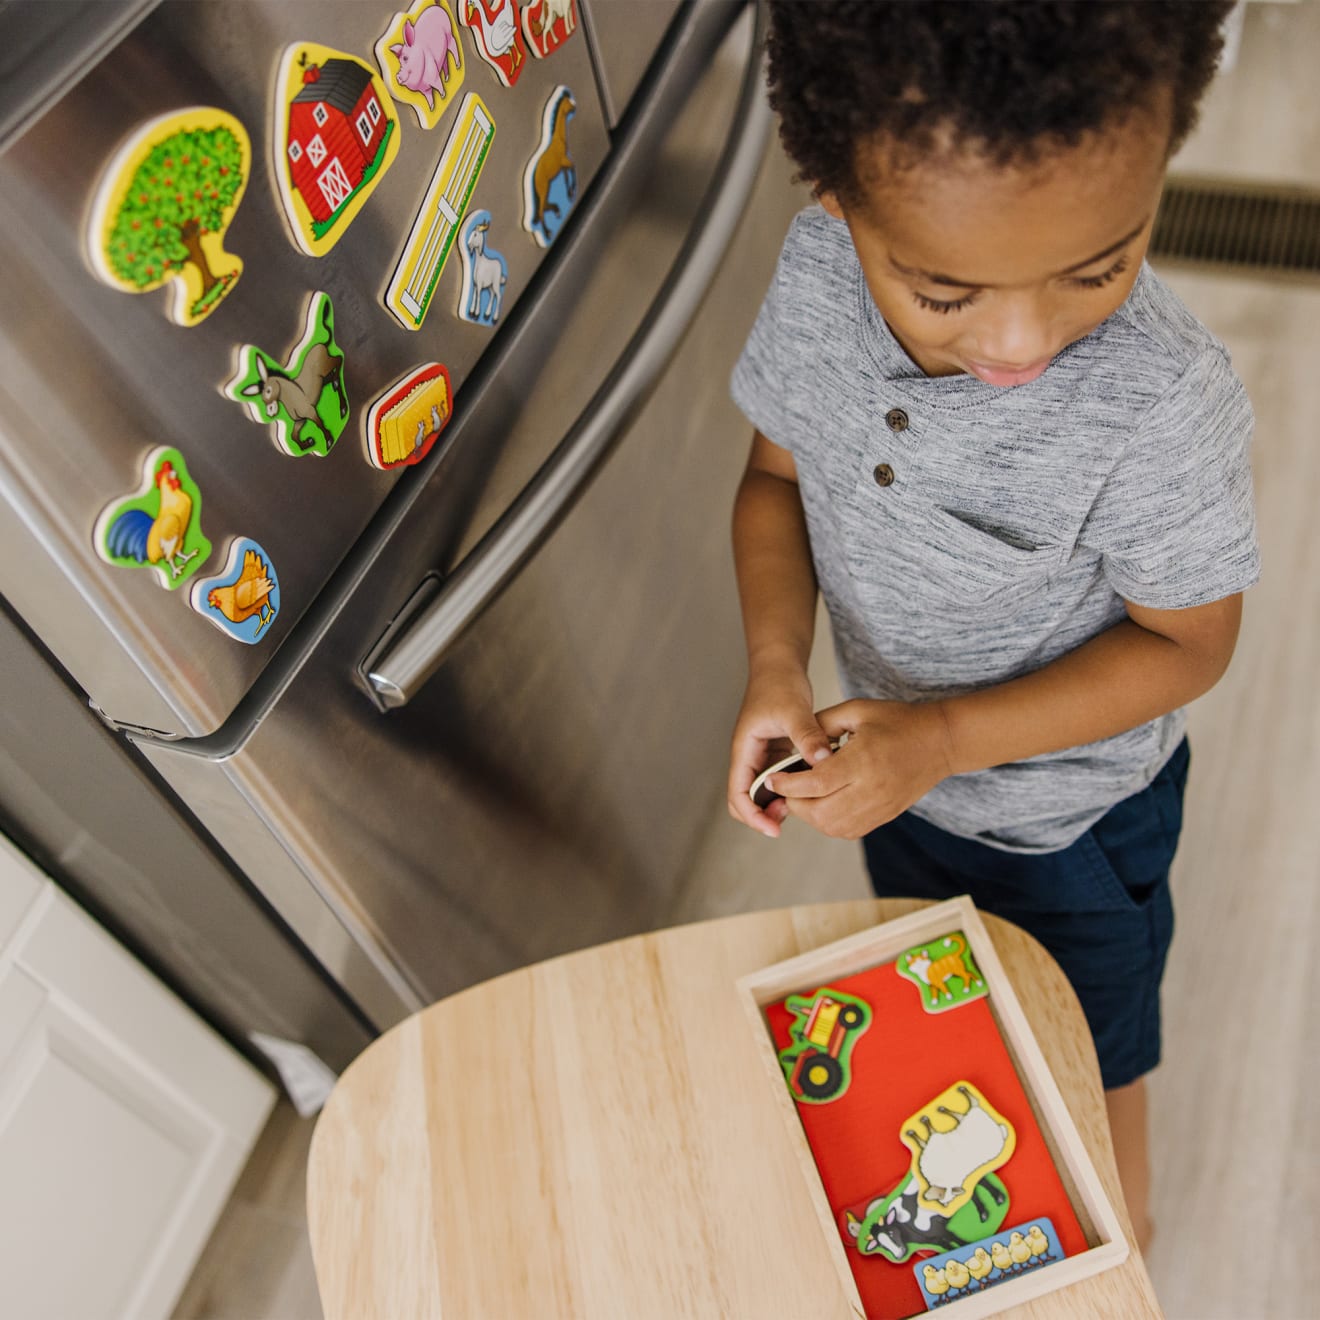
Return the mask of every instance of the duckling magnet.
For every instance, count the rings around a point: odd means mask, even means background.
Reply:
[[[522,28],[528,47],[536,58],[543,59],[559,47],[576,30],[577,24],[576,0],[534,0],[529,4],[525,3],[522,12]]]
[[[92,204],[86,238],[91,265],[101,281],[130,293],[144,293],[171,283],[170,317],[178,324],[191,327],[208,317],[236,284],[244,266],[240,258],[224,250],[224,237],[245,191],[252,156],[248,134],[239,120],[222,109],[202,106],[164,114],[141,125],[119,149],[104,170]]]
[[[440,434],[448,424],[452,413],[452,387],[447,369],[439,363],[429,363],[407,374],[381,395],[369,408],[366,425],[366,446],[368,461],[381,470],[420,463],[432,450]]]
[[[896,972],[918,988],[924,1010],[933,1015],[986,996],[989,988],[976,964],[963,931],[955,931],[928,943],[905,951],[894,964]]]
[[[460,20],[471,32],[481,58],[490,66],[501,83],[510,88],[515,85],[527,62],[527,49],[520,25],[520,18],[516,0],[456,0]]]
[[[271,424],[271,436],[277,446],[290,455],[326,455],[343,432],[350,413],[344,378],[345,357],[335,337],[333,308],[329,296],[319,291],[309,301],[304,335],[283,363],[250,343],[240,348],[238,372],[222,388],[227,397],[246,405],[254,421]]]
[[[246,644],[255,644],[279,613],[280,599],[279,581],[269,555],[258,543],[245,537],[232,541],[225,567],[219,574],[197,579],[190,590],[190,603],[195,610],[231,637]]]
[[[541,138],[537,149],[528,162],[523,174],[524,227],[541,248],[550,247],[575,202],[577,193],[577,173],[568,145],[569,124],[576,110],[575,98],[568,86],[560,85],[554,90],[543,109]]]
[[[460,251],[463,268],[463,279],[458,311],[461,318],[475,324],[493,328],[499,319],[504,286],[507,281],[507,261],[501,253],[488,246],[488,234],[492,221],[491,213],[485,209],[474,211],[464,223]]]
[[[913,1271],[927,1309],[932,1310],[1065,1258],[1053,1222],[1047,1216],[983,1237],[977,1241],[913,1264]]]
[[[96,522],[93,542],[100,557],[115,566],[155,568],[157,581],[170,591],[184,584],[210,556],[212,546],[201,530],[201,493],[189,474],[186,462],[178,449],[161,446],[150,451],[143,463],[143,483],[137,492],[107,505]]]
[[[374,46],[375,56],[385,83],[394,98],[414,110],[423,129],[432,129],[455,100],[464,80],[461,46],[452,14],[445,0],[423,0],[410,10],[396,14],[391,25]]]

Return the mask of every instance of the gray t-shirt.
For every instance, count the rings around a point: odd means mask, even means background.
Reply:
[[[794,219],[765,301],[732,377],[732,396],[757,429],[794,456],[819,585],[830,614],[844,691],[850,697],[916,701],[978,689],[1035,670],[1124,618],[1124,600],[1162,610],[1200,605],[1244,590],[1260,576],[1248,451],[1252,428],[1251,406],[1222,346],[1144,266],[1126,302],[1091,334],[1063,350],[1038,380],[1011,389],[991,386],[970,375],[926,377],[899,346],[870,297],[846,227],[814,206]],[[1113,805],[1149,784],[1184,735],[1185,714],[1178,710],[1113,738],[944,780],[913,807],[915,814],[950,832],[1016,852],[1050,851],[1069,845]]]

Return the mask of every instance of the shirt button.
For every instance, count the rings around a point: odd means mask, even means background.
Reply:
[[[882,487],[888,487],[895,481],[895,472],[889,464],[882,463],[875,467],[874,472],[874,478],[877,484]]]
[[[894,432],[901,432],[907,429],[909,424],[909,416],[903,409],[895,407],[890,409],[885,416],[886,425]]]

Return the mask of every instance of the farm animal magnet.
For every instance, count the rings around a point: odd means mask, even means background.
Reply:
[[[258,642],[278,614],[280,605],[279,581],[270,557],[258,543],[246,537],[232,541],[224,569],[217,575],[197,579],[190,590],[190,602],[193,608],[231,637],[248,644]]]
[[[971,1201],[950,1214],[920,1205],[917,1178],[909,1172],[891,1192],[845,1210],[839,1218],[846,1238],[862,1255],[901,1264],[919,1252],[946,1251],[971,1245],[986,1235],[996,1233],[1008,1217],[1011,1199],[1006,1185],[994,1174],[985,1175],[974,1188]]]
[[[577,24],[576,0],[535,0],[530,4],[524,4],[522,12],[522,28],[528,47],[537,59],[545,58],[561,45],[576,30]]]
[[[505,87],[514,87],[527,61],[527,50],[520,24],[517,0],[456,0],[460,19],[471,32],[481,58],[488,64]]]
[[[182,585],[202,566],[211,553],[211,544],[201,531],[201,493],[188,472],[186,461],[177,449],[163,446],[152,449],[144,459],[142,485],[135,493],[115,500],[102,511],[94,528],[94,545],[101,558],[117,566],[153,568],[158,583],[172,590]]]
[[[382,470],[419,463],[430,453],[443,429],[448,425],[452,411],[452,387],[447,369],[439,363],[430,363],[412,371],[398,381],[373,402],[368,412],[366,427],[367,460]]]
[[[414,109],[422,129],[432,129],[456,99],[464,78],[461,47],[452,13],[444,0],[424,0],[409,10],[396,14],[390,26],[373,47],[384,82],[396,100]]]
[[[1013,1226],[1003,1231],[995,1230],[976,1242],[956,1248],[914,1264],[913,1270],[927,1309],[931,1310],[1063,1259],[1064,1253],[1052,1221],[1047,1216],[1031,1222]]]
[[[502,254],[487,245],[488,232],[492,222],[491,212],[483,209],[471,213],[463,227],[460,252],[463,268],[463,279],[458,311],[460,318],[479,325],[495,327],[500,313],[504,286],[507,281],[507,263]]]
[[[385,306],[407,330],[419,329],[427,313],[476,183],[488,156],[495,133],[495,123],[480,96],[469,92],[464,98],[420,208],[383,299]]]
[[[193,326],[207,317],[236,285],[244,264],[239,257],[224,250],[224,237],[245,191],[252,156],[248,134],[240,121],[223,109],[201,106],[161,115],[141,125],[117,151],[104,170],[93,199],[85,242],[94,272],[106,284],[137,294],[172,284],[170,318],[182,326]]]
[[[912,1172],[919,1186],[918,1205],[951,1216],[971,1200],[979,1179],[1004,1165],[1012,1157],[1016,1143],[1015,1129],[992,1107],[975,1087],[964,1079],[946,1089],[902,1123],[899,1137],[912,1153]]]
[[[960,930],[905,951],[895,962],[897,973],[918,987],[923,1008],[929,1013],[939,1013],[986,996],[988,988],[970,950],[964,934]]]
[[[845,1094],[851,1080],[850,1059],[855,1044],[871,1024],[871,1010],[865,1001],[825,986],[811,996],[790,996],[783,1002],[797,1020],[790,1029],[791,1044],[779,1053],[780,1063],[794,1097],[801,1102],[825,1103]]]
[[[398,154],[400,128],[394,105],[379,76],[365,63],[349,54],[306,41],[286,47],[277,77],[271,160],[278,195],[294,240],[308,255],[323,256],[340,240]]]
[[[254,421],[271,424],[271,436],[276,445],[292,456],[311,454],[326,456],[344,430],[350,412],[344,377],[344,355],[335,338],[333,309],[328,295],[318,291],[309,301],[304,334],[283,363],[256,346],[246,345],[240,349],[238,371],[222,388],[227,397],[246,405]]]
[[[568,125],[576,110],[575,97],[567,86],[561,85],[554,90],[543,109],[541,138],[537,149],[528,162],[523,175],[524,226],[541,248],[550,246],[575,202],[577,191],[577,172],[568,147]]]

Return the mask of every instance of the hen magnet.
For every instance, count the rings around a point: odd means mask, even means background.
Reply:
[[[278,194],[295,243],[307,254],[321,257],[337,243],[397,156],[400,133],[396,110],[380,78],[365,63],[350,55],[313,43],[297,43],[286,48],[278,74],[271,160]]]
[[[464,79],[461,47],[452,13],[444,0],[424,0],[407,11],[396,14],[391,25],[374,46],[375,56],[385,83],[394,99],[413,108],[423,129],[432,129],[454,101]]]
[[[569,123],[576,110],[576,102],[569,87],[561,85],[554,90],[543,109],[541,138],[537,149],[526,166],[523,178],[524,226],[540,247],[550,247],[573,205],[577,194],[577,172],[568,147],[567,136]]]
[[[516,0],[456,0],[461,21],[471,32],[481,58],[491,67],[504,87],[514,87],[526,64],[527,50],[521,28]]]
[[[560,45],[576,30],[577,22],[576,0],[536,0],[531,4],[524,4],[522,12],[522,28],[527,44],[533,55],[539,59],[547,56]]]
[[[269,556],[257,542],[245,537],[235,540],[231,545],[225,568],[217,575],[197,579],[190,590],[190,602],[193,608],[231,637],[246,644],[257,643],[278,614],[280,601],[279,581]]]
[[[431,181],[383,299],[385,307],[408,329],[418,330],[424,320],[478,178],[488,156],[495,133],[495,122],[479,96],[470,92],[464,98]]]
[[[439,363],[430,363],[407,374],[381,395],[370,407],[366,424],[367,456],[371,463],[382,470],[419,463],[431,452],[441,432],[448,425],[452,410],[452,387],[447,369]]]
[[[93,200],[85,240],[94,272],[103,282],[130,293],[143,293],[172,283],[171,319],[182,326],[193,326],[207,317],[235,286],[244,265],[239,257],[224,250],[224,237],[245,190],[252,160],[248,132],[236,117],[215,107],[195,107],[162,115],[141,125],[119,149],[104,170]]]
[[[458,311],[460,318],[479,325],[494,327],[499,319],[504,285],[507,281],[507,263],[502,254],[488,246],[487,239],[492,220],[490,212],[484,209],[473,212],[464,223],[460,253],[464,272]]]
[[[211,553],[211,544],[201,531],[201,493],[189,475],[185,461],[179,450],[164,446],[153,449],[144,459],[142,487],[132,495],[118,499],[104,509],[94,528],[94,545],[101,558],[114,565],[131,568],[146,567],[155,569],[158,583],[171,590],[185,583],[202,565]]]

